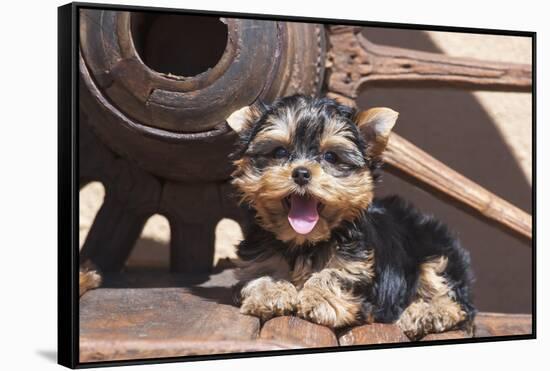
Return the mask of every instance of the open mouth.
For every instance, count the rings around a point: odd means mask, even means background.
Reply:
[[[294,194],[286,197],[282,200],[283,205],[288,212],[288,219],[291,226],[296,232],[303,235],[307,234],[313,230],[319,219],[319,212],[323,209],[323,204],[313,197],[306,195],[303,196]]]

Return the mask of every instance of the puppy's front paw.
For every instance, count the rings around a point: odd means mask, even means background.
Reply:
[[[357,302],[353,300],[346,300],[347,298],[341,297],[329,291],[323,292],[316,289],[311,289],[306,287],[299,292],[298,297],[297,315],[312,322],[329,327],[336,328],[352,324],[356,321],[359,310],[359,306]]]
[[[298,295],[298,303],[297,312],[298,316],[315,323],[331,327],[336,327],[335,325],[337,321],[337,315],[335,310],[323,296],[314,290],[303,289]]]
[[[262,277],[248,283],[241,291],[242,302],[240,310],[241,313],[256,316],[265,321],[276,316],[290,315],[294,312],[297,302],[297,290],[290,282],[284,281],[275,281],[269,277]]]

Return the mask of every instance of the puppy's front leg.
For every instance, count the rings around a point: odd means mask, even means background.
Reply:
[[[301,317],[315,323],[335,328],[353,324],[357,321],[360,316],[362,304],[362,299],[354,295],[351,290],[343,287],[343,272],[335,269],[325,269],[317,273],[314,273],[305,283],[298,296],[297,314]]]
[[[247,283],[241,290],[241,303],[240,313],[252,315],[259,317],[264,321],[276,316],[290,315],[294,312],[297,302],[297,290],[293,284],[284,280],[277,280],[269,276],[263,276]]]

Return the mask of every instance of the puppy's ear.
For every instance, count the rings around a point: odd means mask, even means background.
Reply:
[[[367,143],[367,153],[372,157],[379,157],[386,147],[389,137],[391,131],[396,122],[399,113],[389,108],[372,108],[368,110],[360,112],[355,116],[355,122],[357,125],[360,132]]]
[[[239,134],[243,133],[253,125],[261,116],[265,111],[265,107],[262,102],[258,102],[250,106],[243,107],[238,110],[233,112],[226,120],[228,124],[233,130]]]

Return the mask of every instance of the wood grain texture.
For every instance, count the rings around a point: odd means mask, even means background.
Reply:
[[[81,360],[117,357],[132,354],[137,358],[153,356],[156,345],[150,348],[153,343],[166,344],[169,353],[178,349],[184,354],[198,352],[199,342],[207,345],[203,352],[210,352],[220,349],[221,345],[211,344],[221,341],[226,345],[230,342],[252,341],[258,337],[260,324],[257,318],[240,314],[238,308],[196,296],[181,288],[142,288],[114,289],[104,288],[91,291],[85,294],[80,301],[80,341],[85,347],[81,351]],[[183,346],[190,341],[194,345],[187,351]],[[115,344],[118,352],[112,353]]]
[[[409,342],[409,340],[397,325],[391,324],[374,323],[355,327],[339,335],[339,343],[344,346],[349,345],[359,345],[382,344]]]
[[[105,361],[173,357],[177,357],[199,355],[233,353],[238,353],[256,351],[263,351],[292,349],[292,346],[265,341],[257,340],[253,341],[231,340],[191,341],[193,340],[161,340],[135,339],[131,340],[125,339],[85,339],[80,341],[80,362],[96,362]]]
[[[527,314],[513,314],[491,313],[480,313],[476,316],[475,323],[475,337],[497,336],[518,335],[528,335],[532,334],[532,316]]]
[[[86,238],[79,257],[81,262],[90,260],[104,272],[119,271],[124,265],[148,217],[155,213],[159,205],[161,193],[161,184],[157,179],[126,159],[118,158],[105,146],[98,139],[88,124],[88,117],[80,111],[79,137],[81,146],[79,158],[80,166],[79,182],[81,187],[91,181],[100,181],[107,190],[105,197]]]
[[[494,194],[445,165],[397,134],[391,133],[387,148],[384,154],[384,161],[396,169],[413,179],[469,207],[485,218],[498,223],[530,239],[532,238],[532,216]]]
[[[215,354],[269,350],[400,343],[409,341],[397,325],[375,323],[354,327],[336,335],[333,330],[292,316],[278,317],[265,322],[262,327],[258,318],[240,314],[237,306],[232,305],[231,286],[236,282],[231,269],[225,269],[198,283],[196,279],[190,276],[151,272],[147,274],[140,272],[106,275],[106,287],[90,291],[83,295],[80,301],[80,358],[82,362],[88,362],[125,359],[137,359],[205,354]],[[531,315],[513,315],[489,313],[479,313],[475,322],[475,337],[531,334]],[[466,338],[470,336],[464,331],[450,331],[445,333],[428,335],[422,341]]]
[[[172,338],[200,340],[251,340],[258,336],[260,327],[259,320],[254,317],[241,315],[236,307],[229,305],[221,304],[196,296],[181,288],[140,288],[116,289],[104,288],[89,292],[83,296],[80,302],[80,326],[81,336],[88,338],[104,337],[107,329],[112,335],[116,334],[120,337],[158,339]]]
[[[286,344],[292,344],[296,347],[327,347],[338,346],[338,341],[333,331],[326,327],[312,323],[297,317],[289,316],[283,316],[271,319],[264,324],[260,333],[260,339],[272,341],[282,342]]]
[[[473,337],[465,331],[459,330],[451,330],[453,331],[449,331],[441,333],[429,334],[422,338],[421,341],[446,340],[459,339],[468,338]]]
[[[163,40],[149,38],[146,17],[162,24],[162,15],[150,16],[141,13],[86,9],[81,11],[79,53],[81,108],[90,118],[89,122],[104,143],[117,154],[138,164],[144,169],[164,179],[187,182],[228,180],[232,168],[227,157],[234,149],[236,137],[224,121],[232,112],[259,99],[269,103],[277,97],[295,94],[318,95],[323,83],[326,44],[324,26],[317,24],[226,18],[223,23],[227,29],[227,44],[216,64],[203,72],[192,76],[179,76],[154,70],[144,63],[136,46],[136,40],[142,40],[146,43],[157,43]],[[196,23],[196,35],[210,33],[208,25]],[[198,62],[204,57],[199,50],[188,49]],[[173,48],[163,48],[164,58],[173,58]],[[168,35],[176,46],[179,38]],[[179,23],[185,23],[188,16],[182,15]]]
[[[328,82],[328,90],[333,93],[339,94],[351,99],[355,99],[363,85],[376,82],[421,83],[434,83],[438,86],[460,86],[479,89],[530,91],[532,84],[532,69],[530,65],[507,63],[502,63],[465,58],[452,57],[436,53],[423,52],[401,48],[391,47],[374,44],[365,38],[361,33],[361,27],[345,26],[334,26],[329,28],[329,38],[330,46],[327,65],[330,70]]]

